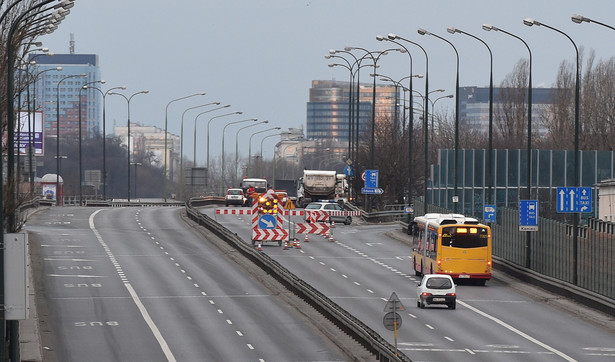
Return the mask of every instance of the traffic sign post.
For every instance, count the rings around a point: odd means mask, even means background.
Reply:
[[[383,323],[386,329],[394,331],[395,345],[395,355],[397,355],[397,329],[401,326],[402,322],[402,317],[396,312],[405,310],[405,308],[398,297],[394,291],[391,295],[384,308],[384,310],[386,313],[383,319]]]
[[[483,218],[486,222],[491,223],[495,223],[496,221],[496,205],[484,205],[484,209]]]
[[[379,195],[383,193],[384,192],[383,189],[379,188],[371,188],[365,187],[361,189],[361,193],[364,194],[375,194]]]
[[[557,187],[557,212],[562,213],[592,213],[592,187]]]
[[[519,200],[519,231],[538,231],[538,200]]]

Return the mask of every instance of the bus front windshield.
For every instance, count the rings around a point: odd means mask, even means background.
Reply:
[[[442,246],[460,248],[475,248],[488,246],[488,231],[485,227],[469,226],[451,226],[442,228]]]

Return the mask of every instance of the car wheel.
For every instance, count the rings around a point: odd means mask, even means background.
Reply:
[[[352,219],[351,216],[347,216],[345,220],[344,221],[344,225],[350,225],[352,223]]]
[[[419,307],[421,307],[420,299],[417,298],[417,303],[416,301],[417,307],[421,308]]]
[[[425,308],[425,303],[423,299],[421,299],[420,302],[420,308],[423,309]]]
[[[452,302],[454,303],[448,305],[448,308],[453,310],[456,309],[456,302]]]

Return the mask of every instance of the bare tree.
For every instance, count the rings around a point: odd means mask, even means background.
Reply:
[[[529,76],[527,60],[521,59],[516,64],[512,72],[508,74],[501,84],[499,97],[496,101],[498,106],[494,108],[495,123],[498,133],[497,148],[522,148],[527,131],[526,110],[526,99],[527,87]]]

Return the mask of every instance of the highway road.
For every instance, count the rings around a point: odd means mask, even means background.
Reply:
[[[438,306],[419,310],[416,305],[416,286],[418,279],[411,270],[410,250],[404,240],[407,236],[397,230],[399,225],[370,225],[354,222],[350,227],[338,224],[334,230],[334,243],[320,236],[310,235],[309,242],[303,242],[303,235],[298,235],[302,247],[285,250],[272,243],[263,243],[263,251],[367,324],[391,343],[395,342],[394,333],[383,326],[384,307],[394,291],[406,309],[399,312],[403,320],[397,337],[397,347],[413,360],[448,361],[611,361],[615,359],[615,323],[613,317],[597,315],[606,319],[606,323],[597,324],[583,315],[595,315],[591,311],[495,272],[499,277],[488,282],[486,286],[458,285],[457,310],[451,310]],[[214,208],[200,209],[249,242],[251,222],[250,215],[214,215]],[[292,217],[291,222],[302,222],[301,217]],[[570,313],[575,307],[580,313]]]
[[[161,207],[139,208],[106,208],[52,207],[38,212],[30,217],[25,228],[29,233],[35,275],[45,361],[284,361],[299,360],[322,361],[345,361],[351,358],[318,329],[318,320],[298,311],[299,307],[288,303],[288,293],[249,272],[241,266],[237,253],[217,247],[207,239],[213,236],[195,231],[181,218],[182,208]]]

